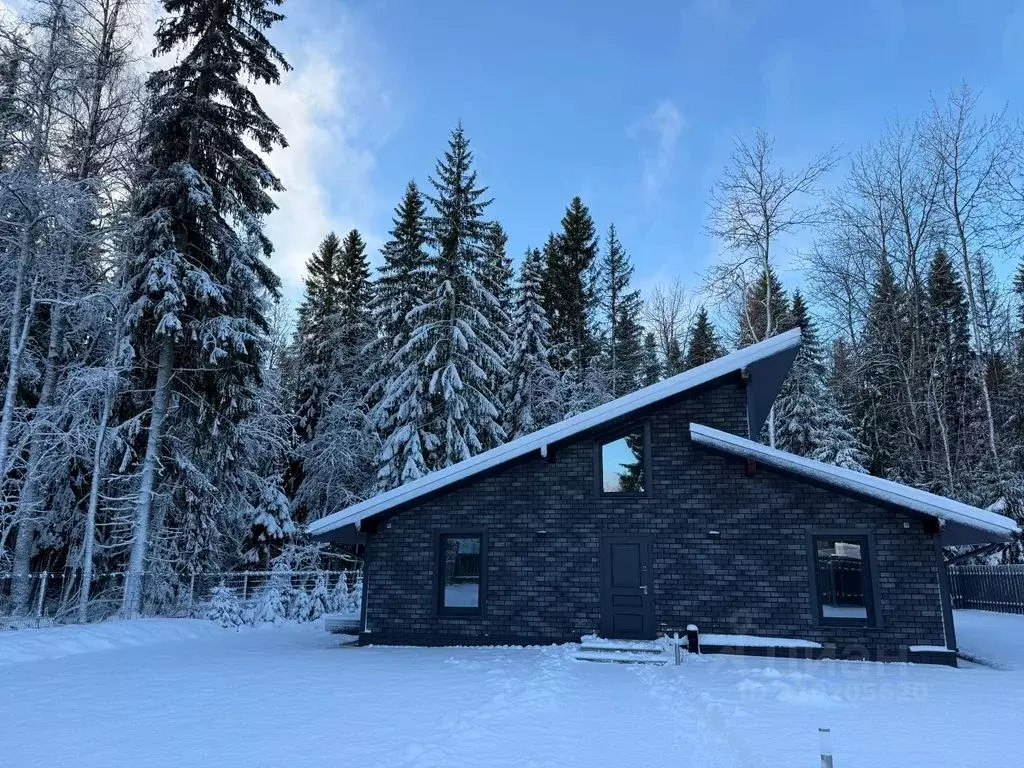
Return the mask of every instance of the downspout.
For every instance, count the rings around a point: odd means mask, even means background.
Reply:
[[[957,645],[947,568],[947,564],[944,560],[940,536],[934,536],[940,598],[945,647],[950,650],[957,651]]]

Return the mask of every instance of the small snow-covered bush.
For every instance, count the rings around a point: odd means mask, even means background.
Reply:
[[[310,596],[309,616],[309,620],[314,620],[323,614],[331,612],[329,606],[331,597],[327,584],[327,578],[325,574],[318,574],[314,588]]]
[[[309,614],[310,613],[311,601],[310,595],[304,590],[300,588],[289,588],[287,601],[288,605],[287,617],[291,620],[302,622],[311,620]]]
[[[362,600],[363,586],[362,573],[358,571],[353,587],[350,591],[349,596],[349,603],[347,607],[346,613],[355,614],[360,613],[362,606]]]
[[[207,618],[218,623],[223,627],[236,627],[244,623],[243,607],[241,602],[232,590],[222,583],[214,589],[206,612]]]
[[[287,606],[283,591],[276,579],[272,578],[256,595],[253,601],[251,610],[248,618],[251,623],[274,623],[287,617]]]
[[[329,608],[329,612],[338,613],[343,613],[346,611],[350,601],[347,577],[345,574],[340,574],[334,588],[330,592],[328,603]]]

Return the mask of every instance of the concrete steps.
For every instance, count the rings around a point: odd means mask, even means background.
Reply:
[[[644,664],[663,665],[671,661],[663,643],[652,641],[611,640],[590,635],[582,638],[579,649],[575,655],[576,660],[609,663]]]

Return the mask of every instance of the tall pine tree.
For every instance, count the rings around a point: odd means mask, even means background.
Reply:
[[[744,347],[789,330],[793,327],[793,323],[786,294],[773,269],[770,268],[748,287],[738,321],[738,329],[739,347]],[[768,321],[770,315],[770,326]]]
[[[927,388],[932,465],[928,475],[942,481],[935,484],[934,491],[956,497],[968,480],[963,474],[963,463],[967,457],[972,395],[979,394],[971,375],[972,360],[968,309],[964,287],[945,251],[940,249],[935,254],[929,267],[925,308],[926,361],[930,364]]]
[[[498,356],[502,361],[508,361],[512,352],[512,341],[507,330],[511,326],[514,297],[514,269],[506,248],[507,236],[500,224],[492,222],[485,240],[482,269],[482,282],[486,292],[495,298],[495,303],[484,305],[483,310],[487,316],[490,335],[483,340]],[[503,366],[488,371],[489,390],[500,398],[496,404],[501,408],[505,404],[502,395],[509,387],[508,370]],[[485,448],[495,447],[495,443],[485,441]],[[499,421],[506,423],[503,413]]]
[[[492,346],[499,333],[489,318],[499,299],[487,289],[486,258],[495,229],[484,217],[486,188],[478,187],[468,140],[460,124],[452,133],[444,157],[438,161],[431,183],[435,194],[429,197],[435,213],[428,220],[432,249],[427,263],[431,285],[424,302],[408,315],[414,327],[410,340],[399,353],[401,371],[386,398],[385,407],[403,412],[415,409],[429,414],[429,439],[403,449],[411,461],[434,470],[454,464],[502,441],[504,433],[499,422],[498,395],[490,389],[496,375],[507,375],[499,353]],[[416,439],[407,430],[396,443]],[[396,450],[385,450],[385,460],[398,455]],[[419,451],[419,458],[408,455]]]
[[[181,461],[163,461],[165,425],[173,391],[182,393],[175,419],[188,419],[217,441],[222,456],[231,456],[233,428],[248,412],[259,380],[262,341],[267,331],[265,297],[277,294],[278,280],[265,261],[273,247],[261,230],[261,219],[276,208],[269,192],[283,189],[261,155],[286,142],[247,86],[248,79],[276,85],[286,61],[263,32],[284,17],[272,10],[281,0],[164,0],[165,17],[156,31],[156,54],[179,53],[174,66],[154,72],[148,80],[149,108],[141,142],[142,169],[133,205],[132,254],[126,267],[130,301],[127,322],[139,361],[136,389],[152,392],[122,608],[124,616],[136,616],[140,609],[158,467],[181,466]]]
[[[415,183],[410,180],[402,200],[396,208],[390,238],[382,249],[383,262],[377,282],[374,319],[380,334],[372,355],[377,361],[368,399],[373,403],[372,418],[382,442],[376,461],[377,489],[384,491],[421,476],[428,471],[425,453],[435,438],[429,431],[429,409],[421,375],[410,375],[401,355],[411,338],[414,326],[410,318],[412,311],[426,301],[429,284],[427,243],[429,239],[425,202]]]
[[[906,442],[901,413],[905,413],[905,392],[898,351],[904,347],[904,340],[908,331],[906,320],[906,296],[898,284],[889,260],[883,256],[879,260],[879,265],[869,304],[861,347],[861,386],[855,415],[859,437],[867,453],[867,469],[872,475],[911,482],[915,476],[906,459],[912,452]]]
[[[307,274],[303,299],[298,311],[294,360],[294,376],[297,387],[295,398],[295,428],[296,440],[301,443],[310,440],[315,436],[317,424],[326,406],[333,328],[339,307],[342,265],[341,242],[335,233],[331,232],[323,240],[316,251],[306,263]]]
[[[618,238],[614,224],[609,226],[606,242],[606,250],[599,265],[598,298],[607,332],[606,341],[605,360],[612,397],[618,397],[637,388],[642,364],[642,329],[639,324],[641,309],[641,299],[638,291],[631,289],[631,281],[634,270],[627,253]]]
[[[644,337],[642,356],[643,362],[641,378],[641,386],[649,386],[654,384],[661,380],[662,376],[662,366],[658,356],[656,339],[653,332],[647,332]]]
[[[862,472],[864,457],[849,427],[847,419],[839,408],[827,383],[827,374],[816,326],[811,317],[801,294],[797,291],[793,296],[791,320],[801,331],[801,344],[798,354],[778,396],[775,407],[776,446],[782,450]]]
[[[547,422],[544,403],[550,392],[554,374],[549,362],[549,326],[541,298],[544,264],[541,252],[537,249],[531,249],[526,252],[521,265],[512,319],[513,335],[505,413],[506,433],[510,440],[544,427]]]
[[[702,305],[699,309],[689,334],[689,342],[683,364],[682,370],[688,370],[712,361],[723,355],[725,351],[709,318],[706,308]]]
[[[598,241],[594,224],[588,209],[578,196],[573,198],[562,219],[560,233],[549,240],[545,247],[547,260],[544,302],[551,328],[552,358],[556,370],[570,372],[577,381],[582,381],[598,350],[595,316],[598,302],[596,264],[598,253]]]
[[[315,433],[308,442],[299,446],[297,451],[303,462],[303,477],[294,499],[303,519],[317,519],[340,505],[354,504],[372,491],[372,467],[377,448],[375,431],[370,428],[367,397],[373,372],[365,363],[368,348],[375,336],[372,320],[373,290],[364,241],[357,230],[351,230],[342,242],[338,256],[336,312],[328,321],[328,343],[325,409]]]

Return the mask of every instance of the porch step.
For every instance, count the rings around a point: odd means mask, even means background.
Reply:
[[[668,663],[668,658],[661,653],[628,652],[586,651],[581,650],[575,654],[575,659],[583,661],[610,663],[663,665]]]
[[[620,663],[665,664],[670,660],[662,643],[649,641],[612,640],[590,635],[582,638],[579,650],[575,655],[575,659],[587,661]]]

